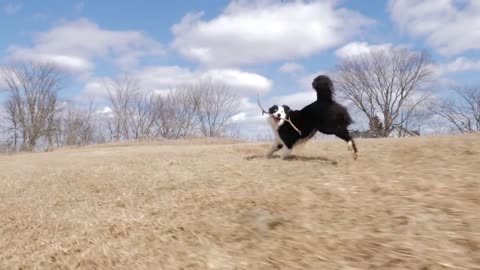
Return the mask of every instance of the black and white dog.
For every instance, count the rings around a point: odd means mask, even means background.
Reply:
[[[269,108],[270,115],[267,119],[274,133],[274,141],[266,156],[270,158],[276,151],[282,149],[281,156],[284,160],[292,151],[294,146],[299,143],[307,140],[314,136],[317,131],[326,134],[333,134],[344,140],[348,143],[348,150],[353,150],[354,160],[357,156],[357,149],[354,141],[350,135],[347,127],[353,122],[346,108],[333,100],[334,87],[330,77],[323,75],[319,75],[313,80],[312,85],[317,94],[317,100],[300,110],[292,110],[286,105],[275,105]],[[287,122],[282,119],[288,119],[301,131],[301,135]]]

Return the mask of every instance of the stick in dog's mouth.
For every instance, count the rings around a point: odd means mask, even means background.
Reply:
[[[262,115],[267,114],[271,116],[275,119],[275,117],[270,113],[264,110],[260,103],[259,97],[257,93],[257,101],[258,105],[262,111]],[[281,120],[283,120],[287,122],[301,135],[301,131],[287,118],[287,119],[278,118]]]

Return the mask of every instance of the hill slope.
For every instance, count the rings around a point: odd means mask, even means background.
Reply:
[[[339,140],[312,141],[294,153],[299,157],[286,161],[275,159],[267,160],[262,157],[269,144],[213,143],[113,145],[43,153],[0,156],[0,269],[7,269],[178,269],[295,269],[478,269],[480,265],[480,137],[476,135],[465,136],[397,139],[358,140],[359,158],[356,162],[346,150],[346,144]]]

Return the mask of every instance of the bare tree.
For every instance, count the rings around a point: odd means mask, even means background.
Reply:
[[[161,97],[153,92],[137,92],[133,97],[131,105],[128,109],[129,117],[127,118],[130,131],[131,138],[136,140],[143,139],[150,139],[155,137],[157,133],[155,131],[155,124],[158,119],[160,112],[162,103],[160,102]]]
[[[157,122],[156,121],[158,130],[160,136],[164,138],[171,138],[175,139],[188,136],[193,135],[198,125],[198,119],[196,116],[200,103],[200,93],[195,90],[191,85],[183,84],[173,89],[162,101],[157,102],[160,112]]]
[[[179,85],[158,103],[160,112],[157,123],[158,132],[162,138],[177,138],[189,136],[197,134],[209,137],[219,136],[227,134],[227,129],[233,129],[229,125],[232,116],[237,113],[239,105],[239,98],[229,89],[225,85],[203,80],[196,83],[184,84]]]
[[[115,141],[118,141],[124,139],[128,140],[131,139],[129,124],[129,110],[133,105],[135,97],[140,91],[138,79],[127,76],[122,76],[122,77],[111,82],[105,82],[104,85],[107,91],[108,101],[112,109],[114,122],[112,126],[109,127]]]
[[[19,146],[21,135],[21,129],[18,121],[19,121],[17,114],[17,107],[13,101],[14,100],[7,100],[5,103],[5,110],[6,112],[5,119],[8,125],[2,130],[6,133],[7,137],[6,145],[11,151],[15,151],[19,150]]]
[[[229,122],[234,115],[238,113],[239,101],[239,97],[233,93],[230,89],[223,84],[206,81],[200,81],[195,87],[195,91],[199,92],[200,102],[197,114],[199,120],[200,130],[204,136],[209,137],[221,136],[225,131]]]
[[[433,112],[445,119],[448,123],[452,125],[455,132],[465,133],[480,132],[480,87],[458,87],[453,89],[454,93],[453,98],[448,98],[436,106],[433,107]]]
[[[6,118],[10,123],[13,139],[13,147],[20,147],[21,150],[32,151],[35,149],[40,138],[45,137],[49,142],[52,135],[58,127],[55,124],[54,118],[58,110],[58,99],[59,91],[64,88],[66,75],[53,65],[48,63],[27,63],[25,62],[12,65],[2,69],[1,75],[7,86],[7,90],[9,94],[5,104],[8,117]]]
[[[138,79],[128,76],[124,76],[114,81],[105,84],[107,90],[109,103],[112,108],[113,116],[113,124],[111,121],[109,128],[115,140],[133,140],[150,139],[158,136],[159,132],[155,129],[164,103],[161,96],[151,91],[146,91],[140,88]]]
[[[344,98],[352,102],[369,120],[370,127],[381,137],[387,137],[395,127],[402,126],[411,118],[419,104],[423,103],[428,94],[424,87],[432,73],[430,61],[425,53],[410,52],[404,49],[394,49],[386,51],[375,51],[348,58],[340,63],[337,67],[335,77],[336,85],[340,90]]]
[[[78,107],[72,102],[66,102],[64,108],[63,114],[60,120],[61,122],[61,128],[57,134],[56,139],[57,146],[63,145],[76,146],[86,145],[98,142],[98,137],[97,135],[99,131],[95,125],[96,117],[96,111],[93,102],[90,102],[87,107]]]
[[[160,97],[157,99],[157,103],[156,107],[159,112],[158,117],[155,122],[157,132],[156,130],[157,137],[166,138],[174,138],[176,133],[176,118],[175,120],[176,114],[175,105],[173,102],[175,101],[173,96],[170,92],[167,97]]]

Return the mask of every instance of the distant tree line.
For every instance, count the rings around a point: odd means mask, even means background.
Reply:
[[[43,150],[64,146],[77,146],[100,143],[135,140],[176,139],[191,136],[217,137],[227,135],[232,127],[231,118],[237,113],[240,104],[238,96],[230,89],[222,84],[210,81],[200,81],[196,83],[176,85],[167,95],[161,95],[146,89],[141,89],[139,81],[135,78],[127,76],[104,84],[107,95],[106,104],[111,110],[104,112],[93,101],[80,105],[70,100],[61,100],[61,92],[66,88],[68,76],[54,65],[49,63],[24,63],[12,64],[0,71],[1,79],[5,82],[7,95],[3,105],[0,123],[0,132],[3,140],[2,149],[9,152]]]

